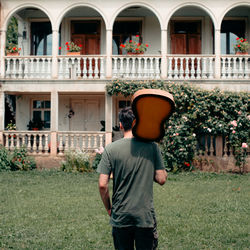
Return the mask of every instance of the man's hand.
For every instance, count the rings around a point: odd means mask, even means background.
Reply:
[[[108,186],[109,179],[109,175],[104,174],[100,174],[99,179],[99,191],[104,205],[110,217],[111,213],[111,205]]]
[[[167,173],[166,170],[157,170],[156,169],[154,178],[155,182],[156,182],[161,185],[164,185],[166,181],[167,177]]]

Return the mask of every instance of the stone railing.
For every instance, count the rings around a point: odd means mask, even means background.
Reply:
[[[87,131],[67,132],[68,131],[63,132],[59,131],[57,135],[58,149],[59,154],[63,154],[68,150],[92,151],[101,147],[104,147],[105,141],[104,143],[105,136],[105,132]]]
[[[226,55],[221,57],[221,78],[224,79],[249,79],[250,77],[250,56],[248,55]]]
[[[59,62],[58,69],[58,78],[61,79],[103,79],[105,78],[105,74],[104,61],[105,57],[104,56],[96,55],[90,55],[88,56],[81,55],[77,56],[62,56],[58,57]]]
[[[200,56],[194,55],[168,55],[167,59],[168,65],[168,79],[193,79],[191,80],[200,79],[214,79],[215,72],[214,67],[215,56],[207,55],[198,55]]]
[[[208,171],[239,171],[239,167],[235,165],[234,149],[227,141],[225,137],[219,136],[203,135],[199,135],[201,136],[197,136],[197,150],[195,160],[194,162],[197,168]],[[250,172],[250,153],[249,149],[245,149],[241,148],[247,153],[247,161],[244,167],[245,168],[240,170]]]
[[[9,150],[13,152],[14,148],[19,148],[24,146],[27,148],[28,154],[40,155],[45,154],[49,154],[50,148],[50,132],[46,131],[4,131],[3,134],[3,145]]]
[[[50,131],[3,131],[3,140],[2,144],[9,150],[12,151],[16,148],[26,147],[29,154],[36,155],[42,155],[51,153],[52,141],[52,136]],[[56,152],[62,155],[68,150],[92,151],[101,147],[105,147],[105,132],[79,131],[76,132],[66,131],[56,133],[55,141],[54,143],[56,146]]]
[[[167,64],[166,69],[167,75],[167,79],[172,80],[190,80],[215,79],[215,55],[183,55],[169,54],[167,57]],[[77,55],[75,56],[57,56],[57,64],[56,73],[54,72],[55,77],[59,79],[86,80],[93,79],[106,79],[106,56],[102,55]],[[112,55],[112,76],[115,80],[117,78],[136,79],[161,79],[161,56],[155,55]],[[52,56],[5,56],[5,79],[52,79]],[[250,79],[250,55],[221,55],[220,59],[221,61],[220,67],[221,79]]]
[[[50,56],[30,56],[26,57],[22,56],[6,56],[5,59],[5,69],[6,67],[5,77],[8,79],[51,79],[51,71],[52,57]]]
[[[128,55],[124,56],[113,56],[112,61],[112,66],[113,78],[117,78],[138,79],[160,79],[160,62],[161,56],[134,55],[126,56]]]

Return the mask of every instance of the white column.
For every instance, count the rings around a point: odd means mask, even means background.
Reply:
[[[112,104],[112,96],[111,96],[106,93],[105,98],[105,133],[105,145],[107,145],[111,143],[112,141],[112,115],[113,111]]]
[[[59,107],[57,106],[59,106],[58,99],[58,92],[54,90],[51,93],[51,131],[58,131],[58,111]]]
[[[5,54],[6,40],[6,30],[0,30],[0,78],[4,78],[5,72],[5,62],[4,58]]]
[[[221,58],[221,36],[220,29],[216,29],[215,32],[215,37],[214,35],[215,43],[215,69],[214,67],[215,73],[215,77],[216,79],[220,79],[221,73],[221,60],[220,62]]]
[[[167,77],[167,30],[161,30],[161,77],[162,79],[166,79]]]
[[[112,78],[112,30],[106,30],[106,78]]]
[[[59,47],[59,34],[58,30],[53,30],[52,41],[52,78],[56,79],[57,77],[58,79],[58,59],[57,59]]]
[[[54,91],[51,92],[51,131],[50,146],[51,146],[50,150],[51,150],[50,152],[52,156],[56,156],[57,154],[57,140],[58,122],[58,92],[54,90]]]
[[[3,91],[0,91],[0,144],[4,145],[3,144],[3,138],[4,124],[5,108],[5,96]]]

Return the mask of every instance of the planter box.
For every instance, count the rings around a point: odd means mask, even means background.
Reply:
[[[80,52],[67,52],[67,55],[70,56],[79,56],[80,54]]]
[[[19,56],[19,52],[15,52],[13,53],[7,53],[7,56]]]

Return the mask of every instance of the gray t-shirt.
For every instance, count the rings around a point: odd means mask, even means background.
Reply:
[[[97,172],[109,175],[112,171],[113,175],[113,185],[112,208],[111,218],[110,222],[112,226],[119,227],[135,226],[140,227],[153,227],[154,223],[153,191],[153,183],[155,170],[165,169],[164,166],[160,151],[156,143],[150,142],[143,142],[135,138],[124,138],[107,145],[102,155],[102,158],[98,166]]]

